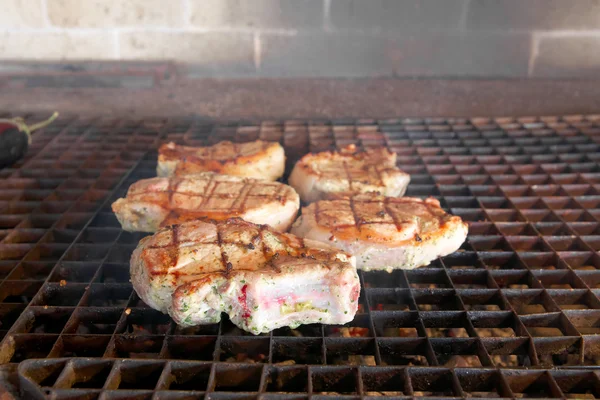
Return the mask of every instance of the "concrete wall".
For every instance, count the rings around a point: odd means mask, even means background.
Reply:
[[[383,76],[416,77],[595,77],[600,71],[600,2],[591,0],[0,0],[0,60],[172,60],[191,64],[187,71],[194,76],[242,76],[362,77]]]

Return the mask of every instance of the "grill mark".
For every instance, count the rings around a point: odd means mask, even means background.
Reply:
[[[203,200],[200,206],[201,206],[212,197],[218,183],[220,183],[215,180],[215,175],[211,175],[211,176],[207,185],[207,188],[210,189],[210,190],[203,199]]]
[[[168,228],[171,232],[171,242],[161,246],[155,245],[145,247],[148,250],[157,250],[161,249],[165,251],[169,259],[170,266],[176,266],[179,260],[179,237],[178,233],[179,225],[174,225]]]
[[[391,209],[389,209],[389,199],[391,198],[386,198],[383,203],[383,206],[385,211],[392,219],[397,231],[401,230],[400,226],[400,222],[398,221],[397,216],[393,213]]]
[[[304,250],[306,250],[307,249],[304,238],[302,237],[300,237],[299,240],[301,244],[301,248],[304,254]]]
[[[272,252],[270,248],[267,247],[266,242],[264,236],[265,231],[269,231],[268,230],[265,225],[261,225],[259,229],[259,234],[261,245],[262,252],[263,256],[267,263],[270,269],[278,273],[281,272],[280,268],[275,265],[274,261],[279,255],[279,253]],[[278,238],[282,239],[282,235],[278,235]],[[269,256],[268,252],[274,253]]]
[[[174,194],[179,192],[179,187],[183,181],[182,179],[178,178],[177,177],[176,182],[174,188],[172,189],[172,193],[169,193],[169,203],[171,206],[173,198]]]
[[[385,184],[383,180],[383,176],[382,171],[376,166],[378,165],[373,165],[372,167],[374,170],[377,176],[377,178],[379,182],[379,186],[385,186]]]
[[[168,195],[167,208],[171,210],[166,217],[165,220],[168,220],[174,216],[174,211],[172,205],[173,201],[173,197],[181,183],[181,180],[177,178],[168,179],[168,184],[167,191]],[[172,233],[174,237],[178,233],[174,229]],[[178,260],[178,255],[176,260]]]
[[[157,245],[147,246],[146,249],[159,250],[161,249],[164,250],[169,259],[170,266],[177,266],[179,259],[179,245],[181,244],[179,241],[179,225],[173,225],[168,228],[169,231],[171,231],[171,241],[166,244],[161,246]]]
[[[284,195],[283,191],[287,189],[284,185],[280,185],[282,186],[279,186],[275,194],[274,199],[277,200],[283,205],[286,203],[286,198]],[[247,200],[247,199],[248,198],[244,199]]]
[[[174,225],[172,229],[172,247],[170,253],[171,261],[171,265],[176,266],[178,262],[179,258],[179,247],[178,249],[179,241],[179,225]]]
[[[349,203],[350,207],[353,217],[355,225],[360,233],[361,230],[361,223],[362,219],[357,214],[354,202],[352,195],[349,200]],[[346,161],[344,161],[343,164],[347,177],[349,186],[349,192],[353,192],[352,181],[352,176],[350,170],[348,169],[348,165]]]
[[[236,203],[240,200],[240,203],[237,208],[238,212],[243,212],[246,208],[246,203],[248,199],[250,196],[249,194],[252,188],[252,187],[251,183],[246,181],[243,186],[239,193],[237,198],[234,201],[232,205],[232,209],[234,208]]]
[[[344,159],[343,164],[343,166],[345,171],[348,182],[348,187],[349,191],[352,191],[352,177],[348,168],[347,162]]]
[[[178,178],[174,178],[172,179],[168,179],[168,184],[167,188],[166,193],[168,193],[168,203],[169,207],[172,203],[172,200],[174,193],[172,186],[173,186],[173,182]]]
[[[354,224],[360,233],[361,229],[361,225],[362,219],[358,217],[358,215],[356,211],[354,202],[353,197],[350,197],[349,199],[349,203],[350,209],[352,213],[354,220]]]
[[[146,249],[168,249],[173,246],[173,239],[172,237],[170,243],[168,243],[164,245],[156,245],[146,246]],[[172,231],[173,231],[174,226],[171,226],[167,228],[164,230],[171,231],[171,235],[173,235]]]
[[[233,268],[232,264],[225,253],[223,246],[227,242],[223,242],[222,237],[221,226],[217,224],[217,244],[219,248],[221,256],[222,270],[223,273],[226,278],[229,278],[231,272],[232,272]]]

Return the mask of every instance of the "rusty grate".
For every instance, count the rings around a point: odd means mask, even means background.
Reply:
[[[136,121],[67,117],[34,135],[34,144],[26,158],[10,169],[0,170],[0,363],[17,365],[21,391],[32,398],[152,398],[178,399],[197,398],[316,398],[346,395],[349,399],[382,394],[405,396],[551,397],[600,398],[600,380],[593,367],[600,362],[600,125],[600,115],[571,117],[306,121],[211,121],[185,118]],[[156,150],[163,140],[202,145],[225,139],[243,141],[259,139],[282,141],[291,166],[305,152],[331,149],[353,143],[363,146],[385,146],[398,153],[398,165],[412,176],[407,196],[436,196],[444,208],[470,222],[470,236],[459,251],[418,270],[361,273],[362,290],[358,315],[348,326],[308,325],[295,330],[281,329],[256,337],[241,331],[225,318],[220,324],[185,329],[175,326],[168,317],[147,307],[132,290],[128,269],[129,256],[143,234],[123,232],[110,209],[111,202],[122,195],[134,180],[155,176]]]

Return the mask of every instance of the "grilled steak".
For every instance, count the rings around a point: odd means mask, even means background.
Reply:
[[[457,250],[466,239],[468,228],[461,218],[444,213],[436,199],[400,198],[386,197],[370,193],[357,195],[342,199],[317,201],[302,209],[302,214],[292,227],[291,233],[305,238],[327,242],[357,257],[357,268],[365,270],[376,270],[411,269],[428,264],[437,257],[447,255]]]
[[[194,147],[178,145],[172,142],[161,146],[159,150],[157,176],[179,176],[208,171],[238,176],[249,177],[271,180],[276,180],[283,175],[285,167],[285,156],[283,147],[279,143],[273,142],[258,141],[243,143],[233,143],[229,141],[223,141],[208,147]]]
[[[222,312],[226,312],[233,323],[242,329],[256,334],[287,326],[293,327],[311,323],[342,324],[351,321],[356,313],[360,286],[353,257],[326,244],[298,238],[290,234],[277,232],[264,225],[256,225],[237,218],[214,223],[196,220],[162,229],[154,235],[142,239],[131,257],[131,278],[136,292],[149,306],[171,315],[176,323],[185,326],[215,323],[220,320]]]
[[[286,231],[294,221],[299,208],[299,199],[297,193],[289,186],[276,182],[209,173],[201,173],[184,177],[154,178],[141,180],[130,186],[126,198],[119,199],[112,204],[112,208],[124,230],[132,231],[156,232],[160,227],[204,217],[217,220],[221,220],[233,217],[240,217],[251,222],[267,224],[278,230]]]
[[[354,145],[350,145],[338,152],[323,152],[304,156],[295,166],[289,178],[289,184],[295,188],[303,201],[308,202],[329,198],[333,195],[348,195],[369,192],[376,192],[383,195],[392,196],[402,196],[405,192],[410,179],[409,175],[396,168],[396,154],[391,152],[384,148],[370,149],[360,152]]]

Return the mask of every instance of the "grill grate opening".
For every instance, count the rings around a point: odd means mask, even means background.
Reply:
[[[219,356],[219,361],[222,361],[230,363],[263,363],[268,361],[270,341],[269,338],[254,337],[234,338],[222,337],[220,341]]]
[[[273,338],[272,351],[272,362],[279,365],[294,364],[322,364],[325,359],[323,352],[323,339],[319,338]]]
[[[106,381],[110,373],[112,365],[110,361],[94,361],[87,363],[76,361],[67,366],[64,370],[54,386],[65,389],[70,388],[78,388],[101,389]]]
[[[311,381],[313,393],[320,394],[339,394],[343,395],[350,394],[356,394],[358,391],[357,386],[358,376],[358,371],[353,368],[319,367],[311,369]]]
[[[410,378],[414,395],[423,397],[426,396],[461,396],[460,389],[454,379],[452,374],[447,370],[428,368],[424,368],[422,369],[414,369],[410,371]]]
[[[308,391],[307,383],[308,381],[308,371],[306,367],[296,366],[278,366],[269,368],[267,374],[267,386],[266,391],[269,392],[283,393],[298,392],[303,393]]]
[[[176,359],[212,361],[214,357],[217,340],[216,336],[191,337],[181,336],[172,336],[167,339],[166,347],[164,354],[166,358]]]
[[[600,398],[600,383],[593,367],[600,363],[600,189],[600,116],[358,120],[211,121],[189,118],[132,121],[104,118],[89,119],[66,116],[34,134],[34,142],[25,158],[0,173],[0,362],[18,363],[21,388],[30,398],[204,398],[319,398],[380,396],[531,397]],[[407,195],[437,198],[445,209],[470,222],[470,238],[458,251],[418,270],[359,273],[363,288],[356,320],[343,326],[313,325],[279,329],[256,337],[238,329],[225,317],[219,324],[187,328],[177,327],[169,318],[145,305],[133,291],[129,278],[129,258],[138,241],[148,234],[123,232],[109,207],[136,180],[155,176],[157,146],[168,141],[192,145],[212,144],[221,140],[246,141],[260,139],[280,141],[286,149],[288,171],[305,152],[335,149],[353,143],[360,147],[385,146],[398,153],[398,166],[412,175]],[[43,119],[43,115],[27,115],[32,119]]]
[[[428,341],[423,338],[416,339],[406,338],[395,338],[391,339],[378,339],[378,344],[382,365],[426,366],[431,365],[436,365],[435,357]]]
[[[118,373],[112,375],[112,381],[109,379],[108,385],[115,389],[154,389],[156,385],[164,367],[164,364],[160,362],[151,361],[136,363],[132,363],[125,361],[119,366]]]
[[[459,370],[456,374],[463,391],[468,397],[491,398],[510,397],[509,392],[500,374],[495,371],[478,371],[472,374],[464,370]]]
[[[548,398],[558,398],[562,397],[560,391],[555,382],[548,374],[547,372],[539,371],[525,371],[518,374],[512,373],[507,373],[505,376],[515,396],[521,398],[541,397]]]
[[[199,391],[203,391],[207,388],[210,376],[211,370],[210,364],[192,363],[181,363],[176,365],[171,364],[167,371],[168,375],[164,381],[164,389],[174,390]]]
[[[596,374],[584,371],[563,371],[555,377],[555,381],[567,398],[594,399],[600,398],[600,383]]]
[[[262,366],[245,364],[216,364],[214,375],[214,391],[219,392],[254,392],[258,391],[261,380],[262,372]]]

